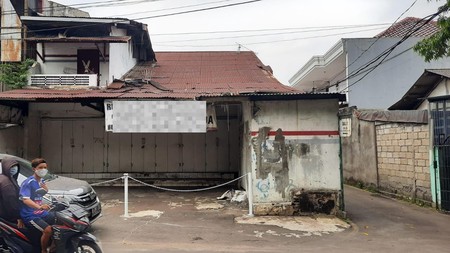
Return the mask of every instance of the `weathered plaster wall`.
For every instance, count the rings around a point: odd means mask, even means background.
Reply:
[[[0,37],[1,51],[0,58],[2,62],[17,62],[21,61],[22,53],[22,34],[21,30],[22,24],[19,17],[16,12],[10,0],[1,0],[0,5],[2,13],[0,22],[2,27],[2,33]]]
[[[367,186],[376,187],[378,186],[377,161],[375,126],[374,122],[362,121],[357,118],[353,113],[351,109],[344,118],[350,118],[351,122],[351,135],[348,137],[341,137],[342,149],[342,158],[344,178],[347,182],[353,184],[361,182]]]
[[[241,175],[247,174],[252,171],[252,154],[251,135],[250,128],[252,116],[252,102],[248,101],[242,101],[242,136],[243,134],[242,142],[241,171]],[[241,186],[248,191],[247,186],[247,180],[242,180]]]
[[[296,101],[258,101],[252,102],[251,140],[252,152],[252,173],[254,178],[255,204],[292,202],[292,190],[317,191],[340,191],[341,185],[339,151],[338,121],[337,117],[338,107],[337,100],[300,100]]]

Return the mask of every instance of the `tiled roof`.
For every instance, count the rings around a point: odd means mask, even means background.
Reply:
[[[421,26],[425,21],[419,18],[412,17],[408,17],[394,24],[386,30],[375,36],[375,38],[398,37],[403,37],[410,32],[416,28]],[[414,37],[426,37],[430,36],[439,31],[439,27],[435,21],[431,21],[423,26],[419,30],[414,32],[411,36]]]
[[[0,93],[0,99],[13,99],[36,100],[57,99],[68,100],[73,99],[114,98],[131,99],[135,98],[180,99],[193,99],[202,97],[240,96],[248,94],[277,94],[282,93],[291,94],[301,94],[300,91],[284,85],[277,81],[253,52],[161,52],[156,54],[157,62],[145,62],[137,65],[123,77],[126,85],[120,85],[117,80],[109,89],[28,89],[14,90]]]

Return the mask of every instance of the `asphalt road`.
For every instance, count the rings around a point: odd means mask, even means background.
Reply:
[[[294,226],[281,227],[260,219],[256,224],[242,224],[235,221],[235,217],[245,217],[248,207],[215,200],[225,189],[198,193],[176,193],[156,191],[145,187],[130,188],[129,214],[135,217],[123,218],[123,188],[97,187],[96,189],[103,204],[103,217],[93,224],[92,232],[100,241],[105,253],[124,252],[289,252],[441,252],[450,252],[450,216],[438,212],[431,208],[425,208],[346,186],[345,191],[346,208],[351,228],[338,227],[340,231],[318,231],[314,232],[288,229]],[[317,223],[309,226],[319,228],[322,217],[315,217]],[[290,222],[302,223],[310,217],[304,217]]]

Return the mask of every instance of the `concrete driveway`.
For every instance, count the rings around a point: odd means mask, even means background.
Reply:
[[[263,252],[317,252],[321,251],[336,252],[447,252],[450,247],[450,217],[428,208],[424,208],[375,195],[352,187],[345,187],[345,193],[347,212],[353,226],[349,226],[346,222],[328,217],[247,217],[247,206],[216,200],[227,189],[197,193],[174,193],[157,191],[147,187],[130,188],[130,218],[123,218],[123,188],[115,187],[95,187],[103,204],[103,217],[93,224],[93,233],[101,242],[104,252]]]

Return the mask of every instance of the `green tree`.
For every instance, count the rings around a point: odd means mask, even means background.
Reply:
[[[35,61],[31,59],[25,59],[27,60],[17,63],[6,63],[0,64],[0,81],[4,83],[8,87],[12,89],[20,89],[27,85],[28,81],[28,71]]]
[[[424,57],[425,61],[429,62],[432,60],[436,60],[443,57],[450,56],[450,46],[449,48],[450,40],[450,17],[448,17],[449,10],[450,4],[450,0],[445,0],[446,3],[438,8],[437,14],[439,17],[437,21],[437,24],[440,29],[438,32],[428,38],[426,38],[419,42],[414,46],[414,50],[422,56]],[[437,0],[435,1],[441,1]]]

